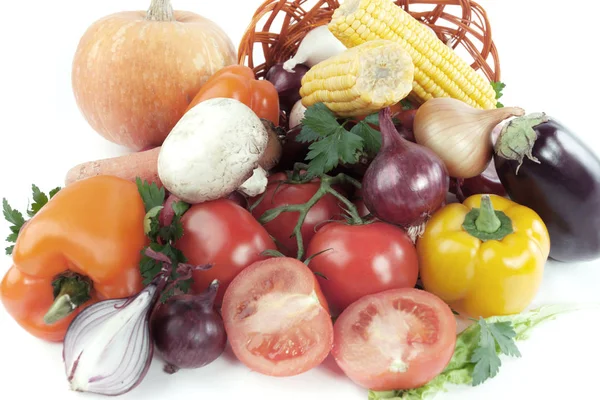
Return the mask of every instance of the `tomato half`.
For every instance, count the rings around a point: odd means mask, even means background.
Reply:
[[[405,390],[417,388],[429,382],[443,371],[448,364],[453,354],[456,342],[456,321],[452,312],[447,304],[434,295],[418,289],[406,288],[385,291],[377,294],[366,296],[349,306],[337,319],[334,328],[334,346],[331,352],[337,363],[347,376],[360,386],[374,390]]]
[[[397,288],[411,288],[416,285],[418,277],[418,257],[415,247],[409,237],[401,228],[382,222],[375,222],[363,225],[349,225],[343,222],[331,222],[321,228],[314,236],[307,248],[307,258],[316,255],[309,263],[309,267],[318,274],[318,281],[334,315],[338,314],[351,304],[366,295]]]
[[[175,245],[186,257],[189,263],[196,265],[213,264],[212,268],[206,271],[193,271],[193,290],[197,293],[203,292],[214,279],[219,279],[220,285],[216,300],[217,305],[221,304],[224,293],[228,285],[238,273],[251,264],[257,261],[267,259],[261,253],[268,249],[276,249],[275,244],[266,231],[252,216],[250,212],[229,199],[221,199],[213,201],[195,204],[184,214],[181,220],[184,232],[183,236]]]
[[[285,205],[302,204],[307,202],[319,190],[320,184],[319,180],[300,184],[282,183],[281,180],[286,178],[284,173],[273,175],[260,204],[252,210],[253,216],[258,219],[267,211]],[[316,203],[307,214],[301,229],[302,238],[305,245],[311,240],[319,226],[326,221],[340,218],[342,212],[337,199],[328,193]],[[295,212],[285,212],[263,226],[275,239],[281,252],[285,255],[291,257],[296,257],[298,248],[296,238],[292,234],[297,223],[299,214]],[[251,199],[250,205],[257,201],[258,197]]]
[[[295,259],[282,257],[269,259],[255,263],[242,271],[231,283],[225,294],[222,307],[222,314],[225,327],[233,352],[240,361],[253,370],[269,376],[291,376],[305,372],[321,364],[330,352],[333,342],[333,326],[324,297],[312,272],[301,262]]]

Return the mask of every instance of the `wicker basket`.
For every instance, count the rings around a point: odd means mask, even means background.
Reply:
[[[338,0],[266,0],[257,10],[239,45],[238,60],[240,64],[246,65],[254,70],[258,78],[263,78],[271,66],[277,63],[286,61],[293,56],[306,33],[318,26],[326,24],[330,21],[333,12],[339,5]],[[469,62],[474,69],[483,73],[489,81],[500,81],[500,67],[498,53],[491,36],[491,28],[485,10],[476,2],[469,0],[396,0],[396,3],[418,20],[432,28],[439,38]]]

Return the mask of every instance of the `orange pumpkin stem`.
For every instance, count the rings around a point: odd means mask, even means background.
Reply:
[[[152,0],[152,1],[147,13],[147,20],[154,21],[174,21],[173,10],[170,0]]]

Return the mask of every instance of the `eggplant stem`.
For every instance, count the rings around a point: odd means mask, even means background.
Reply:
[[[347,207],[346,211],[350,217],[350,223],[354,225],[365,224],[364,220],[360,216],[357,209],[354,204],[333,188],[334,185],[348,183],[360,188],[361,184],[357,180],[341,173],[333,177],[324,174],[320,179],[320,186],[316,193],[304,204],[297,204],[280,206],[267,211],[259,218],[259,223],[264,224],[275,219],[284,212],[295,212],[299,213],[298,219],[291,236],[295,236],[298,248],[296,258],[302,262],[304,255],[304,245],[301,230],[303,224],[310,209],[322,198],[326,195],[330,194],[343,203]],[[305,164],[297,163],[294,168],[294,172],[292,175],[292,180],[287,183],[294,184],[303,183],[303,177],[299,177],[299,181],[294,181],[294,175],[306,166]]]

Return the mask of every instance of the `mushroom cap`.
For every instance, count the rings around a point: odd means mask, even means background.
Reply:
[[[158,159],[158,174],[165,188],[174,195],[186,202],[192,204],[219,199],[234,191],[252,175],[266,149],[268,141],[268,133],[259,117],[247,106],[238,100],[226,98],[215,98],[201,102],[188,111],[175,126],[165,140],[161,148]]]

